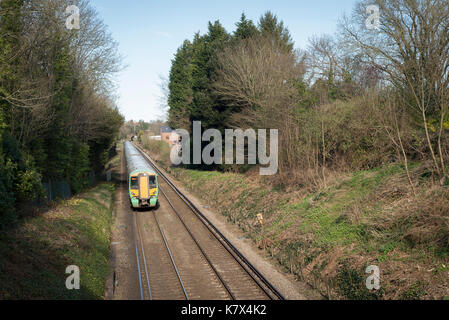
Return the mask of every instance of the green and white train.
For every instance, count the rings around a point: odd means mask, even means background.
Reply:
[[[126,158],[128,171],[128,185],[130,201],[133,208],[154,208],[158,207],[158,197],[159,193],[158,178],[157,174],[131,142],[127,141],[124,144]]]

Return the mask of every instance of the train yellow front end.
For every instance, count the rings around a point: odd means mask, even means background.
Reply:
[[[157,174],[146,170],[139,170],[132,172],[129,176],[129,194],[132,206],[135,208],[156,207],[158,202],[158,189]]]
[[[159,190],[157,173],[152,168],[136,148],[129,142],[125,142],[125,152],[128,170],[128,185],[130,201],[133,208],[154,208],[158,206],[158,200]]]

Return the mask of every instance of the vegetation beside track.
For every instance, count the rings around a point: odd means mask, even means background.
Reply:
[[[449,191],[447,187],[435,186],[428,180],[424,167],[416,163],[412,167],[412,174],[420,181],[417,198],[410,195],[403,166],[395,164],[339,176],[326,189],[312,193],[298,188],[272,184],[270,180],[256,175],[199,171],[164,167],[190,191],[238,226],[262,248],[262,237],[267,245],[266,252],[276,260],[286,271],[295,275],[298,280],[305,281],[332,299],[449,299]],[[379,266],[381,274],[381,290],[374,292],[366,290],[365,280],[369,276],[364,272],[369,265]],[[264,236],[256,216],[260,212],[264,217]]]
[[[139,137],[140,146],[146,150],[151,150],[151,155],[153,160],[161,167],[166,168],[170,165],[170,146],[166,143],[162,141],[152,140],[145,136]]]
[[[79,299],[103,299],[106,278],[110,273],[109,262],[113,204],[115,186],[110,183],[104,183],[70,200],[56,202],[47,210],[32,217],[23,219],[17,227],[2,233],[0,237],[0,300],[7,299],[62,299],[66,300]],[[64,274],[68,265],[77,265],[80,269],[81,290],[67,290],[65,283],[69,274]]]
[[[68,0],[41,1],[36,0],[1,0],[0,18],[0,232],[7,231],[21,225],[25,207],[32,207],[35,203],[80,193],[93,186],[100,177],[124,120],[116,105],[114,82],[115,74],[123,68],[116,43],[90,0],[77,1],[84,19],[78,32],[67,32],[61,16],[73,2]]]

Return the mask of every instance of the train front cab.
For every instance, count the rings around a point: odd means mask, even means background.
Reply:
[[[132,208],[153,208],[157,207],[158,203],[158,194],[159,192],[157,178],[157,174],[150,172],[140,171],[136,171],[131,173],[129,179],[129,190]]]

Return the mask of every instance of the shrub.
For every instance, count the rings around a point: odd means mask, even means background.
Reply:
[[[145,149],[151,152],[151,155],[156,159],[154,160],[160,161],[165,165],[169,165],[170,163],[170,152],[171,150],[170,145],[162,141],[152,140],[145,136],[141,136],[142,142],[142,144]]]
[[[14,210],[14,205],[15,201],[13,189],[13,164],[11,160],[5,161],[4,156],[1,152],[0,148],[0,230],[12,224],[16,221],[16,218]]]
[[[350,267],[350,264],[347,260],[341,263],[336,280],[337,290],[345,299],[352,300],[377,300],[381,298],[383,294],[383,290],[381,289],[377,291],[370,291],[367,289],[365,284],[366,282],[365,274],[361,271],[356,270]]]

